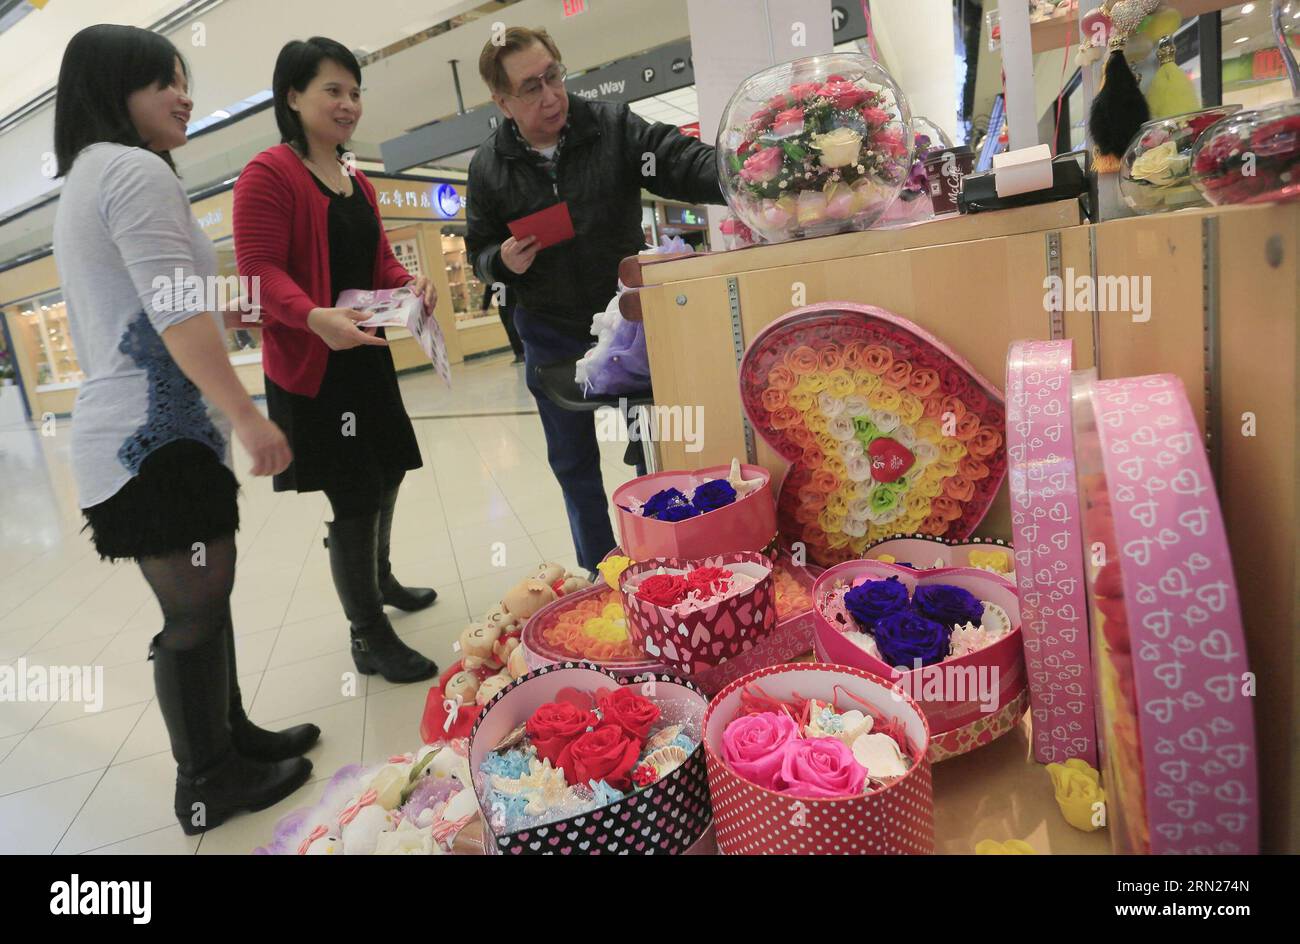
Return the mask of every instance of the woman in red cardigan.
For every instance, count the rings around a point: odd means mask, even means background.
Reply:
[[[437,298],[427,278],[413,279],[393,254],[378,216],[374,189],[364,174],[341,163],[345,143],[353,136],[362,113],[359,63],[347,48],[332,40],[315,37],[286,44],[278,56],[273,81],[275,115],[283,143],[258,154],[241,173],[234,190],[234,238],[240,275],[257,278],[265,317],[263,358],[268,414],[287,433],[295,461],[273,480],[275,491],[324,491],[332,507],[328,544],[332,576],[350,627],[353,660],[362,674],[380,673],[392,683],[432,678],[437,665],[400,641],[385,614],[385,604],[412,611],[432,605],[437,595],[433,589],[403,587],[392,575],[388,551],[397,492],[405,472],[423,465],[415,435],[401,397],[392,358],[381,330],[357,328],[366,315],[334,305],[341,291],[413,286],[431,311]]]

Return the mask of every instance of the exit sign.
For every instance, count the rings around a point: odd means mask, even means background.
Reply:
[[[566,18],[578,15],[587,12],[587,5],[586,0],[563,0],[563,13]]]

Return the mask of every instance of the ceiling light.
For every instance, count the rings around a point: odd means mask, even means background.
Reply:
[[[1247,15],[1253,12],[1255,8],[1255,3],[1245,3],[1240,11],[1242,15]]]
[[[1249,39],[1249,37],[1239,37],[1238,39],[1234,40],[1234,44],[1239,44],[1247,42]]]

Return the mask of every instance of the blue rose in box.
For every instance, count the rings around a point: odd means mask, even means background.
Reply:
[[[716,479],[701,484],[694,490],[692,504],[700,514],[709,512],[733,503],[737,497],[735,489],[726,479]]]
[[[671,508],[684,506],[689,507],[689,503],[684,493],[675,488],[669,488],[652,495],[642,506],[641,513],[644,517],[657,518],[662,518],[663,514]],[[670,520],[681,520],[679,519],[666,519]]]
[[[690,504],[682,504],[678,505],[672,505],[666,508],[657,515],[658,520],[670,522],[675,522],[698,516],[700,512]]]
[[[850,589],[845,596],[845,606],[864,631],[870,631],[879,619],[892,613],[908,610],[909,598],[907,587],[895,576],[884,580],[866,581]]]
[[[883,659],[889,665],[910,670],[918,664],[926,666],[941,662],[949,653],[951,628],[907,609],[901,609],[888,614],[877,620],[871,632]]]
[[[918,587],[913,596],[913,605],[918,613],[928,618],[943,624],[949,629],[969,623],[979,627],[983,619],[983,605],[972,593],[953,585],[934,584]]]

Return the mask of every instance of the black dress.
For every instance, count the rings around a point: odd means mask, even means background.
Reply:
[[[315,397],[297,395],[281,388],[268,376],[265,381],[268,415],[286,434],[294,457],[290,467],[273,478],[274,491],[376,491],[399,480],[405,471],[420,468],[422,461],[413,428],[403,404],[390,349],[369,345],[330,353],[321,386]],[[329,195],[328,230],[332,301],[347,289],[374,290],[374,271],[380,231],[375,212],[355,181],[351,195],[346,197],[330,190],[313,175],[320,190]]]

